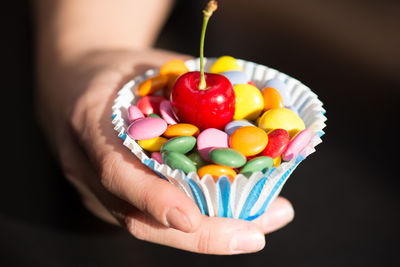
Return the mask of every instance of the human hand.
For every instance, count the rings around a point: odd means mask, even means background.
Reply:
[[[226,218],[209,217],[201,214],[194,202],[175,186],[160,178],[144,165],[128,150],[122,146],[121,141],[115,134],[110,120],[112,104],[118,89],[132,77],[143,74],[145,70],[159,66],[170,59],[176,58],[187,59],[187,57],[169,52],[153,50],[135,51],[100,51],[88,53],[66,64],[58,64],[53,68],[40,70],[36,108],[42,125],[68,179],[79,191],[85,206],[97,216],[108,222],[118,224],[125,228],[135,237],[139,239],[199,253],[216,254],[231,254],[255,252],[261,250],[265,244],[264,234],[277,230],[292,220],[294,214],[291,204],[286,199],[278,197],[265,214],[252,222]]]

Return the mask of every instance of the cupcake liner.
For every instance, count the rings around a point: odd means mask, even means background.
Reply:
[[[232,184],[227,177],[221,176],[217,182],[209,175],[204,176],[201,180],[195,172],[187,175],[180,170],[172,170],[169,166],[161,164],[147,156],[139,145],[125,133],[129,125],[127,110],[131,104],[136,104],[139,98],[134,95],[135,88],[144,80],[158,74],[157,69],[147,71],[144,75],[136,77],[123,86],[119,91],[113,107],[112,122],[116,131],[126,147],[147,166],[162,178],[172,183],[194,200],[202,213],[209,216],[216,216],[252,220],[262,215],[278,195],[291,174],[301,161],[315,151],[315,146],[322,142],[321,137],[324,133],[326,119],[323,104],[309,88],[297,80],[272,68],[244,60],[238,59],[238,63],[249,78],[260,88],[270,79],[277,78],[283,81],[287,86],[292,102],[291,109],[295,110],[303,120],[307,128],[311,130],[313,134],[309,143],[297,157],[288,162],[283,162],[280,166],[273,168],[267,173],[258,172],[253,174],[248,178],[240,174],[236,176]],[[195,59],[184,62],[190,71],[198,70],[199,64],[199,59]],[[207,70],[216,59],[205,59],[205,69]]]

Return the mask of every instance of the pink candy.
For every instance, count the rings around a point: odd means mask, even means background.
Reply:
[[[173,111],[169,100],[163,100],[160,104],[159,110],[162,117],[169,125],[177,124],[177,119]]]
[[[162,156],[160,152],[154,152],[151,154],[151,158],[158,162],[159,164],[163,164],[162,157]]]
[[[148,117],[146,118],[140,119],[135,121],[129,126],[127,130],[127,134],[133,139],[138,140],[145,140],[154,138],[160,136],[164,133],[167,128],[167,124],[164,120],[159,118]]]
[[[210,161],[209,157],[208,155],[211,150],[215,148],[228,148],[228,139],[229,139],[228,135],[224,132],[220,130],[213,128],[209,128],[200,133],[197,139],[197,146],[199,153],[204,160]]]
[[[129,123],[131,123],[136,120],[142,118],[144,118],[144,115],[138,107],[134,105],[131,105],[128,109],[128,117]]]
[[[285,161],[289,161],[297,157],[300,152],[307,146],[310,141],[312,136],[312,132],[308,129],[305,129],[296,135],[289,143],[286,149],[283,153],[281,158]]]

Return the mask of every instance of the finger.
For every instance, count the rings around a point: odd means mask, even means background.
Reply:
[[[266,211],[263,215],[253,221],[266,233],[269,233],[277,230],[283,227],[292,221],[294,217],[294,210],[292,204],[286,199],[282,197],[278,197],[271,205]]]
[[[256,252],[262,249],[265,245],[265,236],[257,225],[248,221],[225,218],[202,216],[200,226],[194,233],[186,233],[161,226],[151,218],[142,213],[140,216],[133,217],[129,216],[125,220],[128,231],[136,238],[181,249],[199,253],[210,254],[235,254]]]
[[[150,214],[158,221],[165,226],[170,227],[186,232],[194,231],[199,225],[201,214],[195,203],[184,193],[175,186],[155,175],[148,167],[144,165],[127,150],[108,153],[103,163],[102,180],[103,184],[110,192],[146,213]]]

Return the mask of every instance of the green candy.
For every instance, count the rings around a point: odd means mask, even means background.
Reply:
[[[246,164],[246,157],[244,156],[239,152],[233,149],[229,148],[217,148],[212,150],[209,153],[209,157],[214,163],[225,166],[231,167],[238,168]]]
[[[158,118],[162,118],[160,116],[154,113],[150,114],[149,113],[148,117]]]
[[[251,160],[244,166],[240,172],[242,174],[246,176],[246,177],[250,177],[253,172],[257,172],[260,171],[264,173],[268,172],[272,167],[273,165],[273,159],[269,157],[265,156],[261,156]]]
[[[185,174],[187,174],[191,172],[195,172],[198,170],[192,161],[192,160],[183,154],[177,152],[171,151],[167,151],[162,153],[162,159],[163,163],[167,165],[173,169],[178,169],[182,170]]]
[[[180,136],[171,139],[164,143],[161,148],[161,152],[168,151],[172,151],[180,153],[185,154],[193,149],[196,144],[196,138],[192,136]]]
[[[195,166],[199,169],[204,166],[208,164],[208,162],[203,159],[198,152],[199,151],[193,151],[187,155],[193,162]]]

